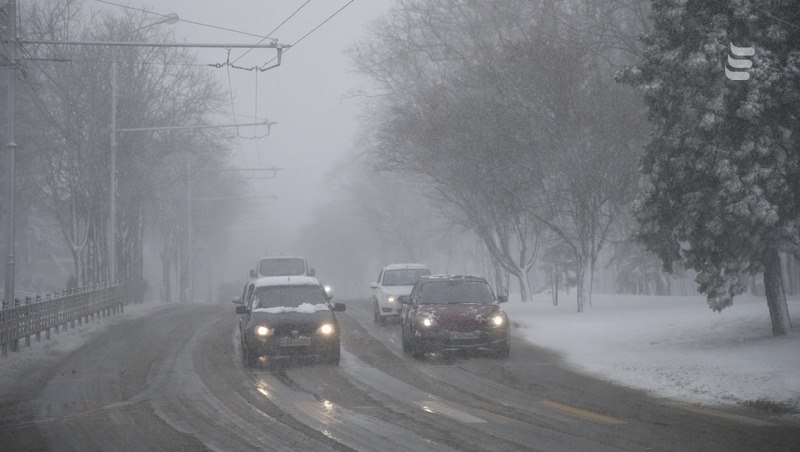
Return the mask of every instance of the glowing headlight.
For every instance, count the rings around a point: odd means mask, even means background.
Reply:
[[[384,297],[385,301],[390,302],[394,302],[396,301],[396,297],[391,295],[384,295]]]
[[[436,321],[434,319],[426,317],[427,318],[423,318],[421,321],[422,326],[427,327],[432,327],[437,325]]]
[[[491,321],[492,325],[497,326],[501,326],[505,323],[505,319],[503,315],[499,315],[492,316]]]
[[[255,328],[255,334],[258,336],[264,337],[269,335],[271,330],[267,327],[262,325],[260,325]]]
[[[319,329],[320,334],[328,335],[332,334],[334,332],[334,328],[332,324],[327,323],[322,325]]]
[[[324,288],[324,290],[326,294],[330,294],[332,289],[332,287],[328,285],[325,285]]]

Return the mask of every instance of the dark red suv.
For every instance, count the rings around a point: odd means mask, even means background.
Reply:
[[[409,352],[415,357],[422,357],[425,353],[468,349],[491,351],[502,357],[508,357],[510,349],[508,316],[497,305],[508,300],[505,296],[495,296],[485,279],[479,276],[459,275],[421,277],[416,281],[410,296],[399,299],[403,304],[402,315],[402,344],[404,352]]]

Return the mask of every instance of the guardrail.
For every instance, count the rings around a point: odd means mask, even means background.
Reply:
[[[50,294],[44,296],[28,297],[22,302],[17,298],[12,305],[3,300],[0,312],[0,355],[6,357],[9,349],[18,352],[20,340],[24,338],[25,346],[31,346],[31,337],[35,336],[37,342],[41,342],[41,333],[45,332],[45,338],[50,339],[52,329],[57,334],[69,326],[74,329],[76,324],[80,325],[85,321],[87,322],[114,314],[123,312],[124,306],[123,285],[119,283],[104,283],[67,292]]]

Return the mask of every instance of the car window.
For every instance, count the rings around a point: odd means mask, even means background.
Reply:
[[[245,300],[245,304],[248,308],[252,307],[252,301],[253,297],[252,297],[254,290],[254,284],[251,283],[248,287],[247,291],[247,295]]]
[[[419,282],[416,282],[411,292],[410,297],[411,298],[413,299],[418,296],[419,292],[419,287],[420,289],[421,285]]]
[[[296,285],[294,286],[267,286],[258,288],[255,299],[254,309],[259,309],[283,307],[297,307],[303,304],[328,304],[321,286],[311,285]]]
[[[466,303],[490,303],[495,301],[494,295],[486,282],[478,281],[437,281],[427,283],[422,286],[419,293],[419,302],[425,304],[443,304]]]
[[[383,286],[404,286],[413,285],[419,277],[423,276],[430,275],[430,271],[427,269],[400,269],[396,270],[388,270],[384,272],[383,279]]]
[[[382,279],[383,271],[382,269],[380,273],[379,271],[379,275],[376,281],[377,281],[377,284],[382,284]]]

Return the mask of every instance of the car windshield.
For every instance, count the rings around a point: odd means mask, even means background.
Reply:
[[[314,285],[296,285],[294,286],[268,286],[258,288],[256,296],[257,300],[255,308],[259,309],[283,307],[295,308],[305,303],[314,305],[317,304],[326,303],[322,287]]]
[[[413,285],[419,277],[423,276],[430,275],[430,271],[427,269],[400,269],[396,270],[385,270],[382,283],[383,286],[398,286]]]
[[[485,282],[477,281],[440,281],[426,283],[421,287],[419,297],[420,303],[427,304],[444,304],[467,303],[490,303],[495,301],[494,297],[489,287]]]
[[[283,276],[304,275],[306,270],[305,269],[304,260],[301,258],[272,258],[260,260],[258,272],[260,276]]]

